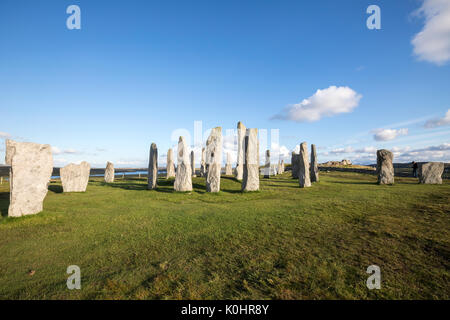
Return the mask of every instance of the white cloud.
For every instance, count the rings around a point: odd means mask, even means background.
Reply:
[[[292,120],[298,122],[311,122],[320,120],[323,117],[328,117],[342,113],[348,113],[357,107],[362,96],[349,87],[342,87],[330,86],[328,88],[316,91],[315,94],[297,104],[291,105],[286,108],[280,113],[272,117],[272,119]]]
[[[406,128],[402,128],[404,129],[380,129],[374,130],[374,139],[377,141],[388,141],[393,140],[399,136],[403,136],[408,134],[408,129]]]
[[[8,139],[12,136],[8,133],[4,132],[0,132],[0,139]]]
[[[414,53],[420,60],[424,60],[439,65],[441,65],[450,60],[450,0],[424,0],[423,5],[414,13],[425,18],[425,24],[423,28],[419,33],[415,35],[411,42],[414,48]]]
[[[67,154],[79,154],[81,153],[74,149],[67,149],[63,150],[55,146],[52,146],[52,152],[54,155]]]
[[[450,109],[448,109],[448,110],[443,118],[438,119],[430,120],[425,123],[425,128],[433,128],[441,126],[445,126],[450,125]]]

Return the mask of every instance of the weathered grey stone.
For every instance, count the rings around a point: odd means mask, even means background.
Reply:
[[[175,168],[173,154],[173,150],[170,148],[168,151],[167,155],[166,170],[166,179],[168,179],[174,177],[175,177]]]
[[[88,184],[90,173],[90,164],[84,161],[79,164],[74,164],[72,163],[60,169],[60,175],[64,193],[65,192],[85,192]]]
[[[394,184],[394,173],[393,160],[394,156],[393,153],[386,149],[377,150],[377,166],[378,180],[378,184]]]
[[[318,182],[319,180],[319,171],[317,158],[316,147],[314,144],[311,144],[311,159],[310,172],[310,176],[311,182]]]
[[[225,168],[225,175],[233,175],[233,173],[231,161],[231,155],[228,151],[227,156],[227,160]]]
[[[270,159],[270,150],[266,150],[265,155],[265,164],[263,168],[264,179],[265,178],[270,178],[270,172],[271,168]]]
[[[444,163],[442,162],[427,162],[429,163],[420,164],[418,170],[419,183],[424,184],[442,184],[442,175],[444,171]]]
[[[179,139],[178,146],[177,169],[174,186],[174,189],[181,192],[192,191],[192,173],[190,161],[190,157],[185,138],[181,136]]]
[[[297,154],[293,151],[291,157],[291,170],[292,178],[297,179],[299,178],[298,174],[299,170],[299,166],[300,156],[301,155]]]
[[[207,140],[206,145],[206,161],[207,165],[206,188],[207,192],[220,192],[220,178],[221,174],[222,154],[222,127],[217,127],[212,129],[210,135]]]
[[[244,124],[243,126],[243,123],[239,121],[237,125],[238,146],[237,157],[236,173],[236,177],[238,180],[242,180],[243,178],[244,157],[244,153],[245,145],[244,147],[246,132],[246,128]]]
[[[192,149],[190,156],[191,169],[192,173],[192,177],[196,177],[195,166],[195,154],[193,150]]]
[[[285,167],[284,160],[281,160],[281,173],[282,175],[285,171]]]
[[[201,155],[200,172],[200,176],[202,177],[206,177],[206,171],[207,173],[206,166],[206,150],[203,146]]]
[[[154,143],[152,143],[150,149],[149,163],[148,172],[148,188],[149,190],[156,189],[157,185],[158,169],[158,154],[157,145]]]
[[[244,165],[242,185],[242,191],[255,191],[259,190],[259,151],[258,130],[254,128],[250,129],[247,129],[246,132],[244,144]]]
[[[53,169],[53,161],[51,147],[52,146],[26,142],[18,142],[11,140],[6,140],[6,146],[5,163],[11,166],[10,173],[10,201],[8,213],[8,217],[20,217],[26,215],[37,214],[43,210],[43,202],[48,191],[48,184],[50,180]]]
[[[109,162],[107,162],[104,179],[106,183],[113,183],[114,181],[115,175],[115,171],[113,163]]]
[[[307,143],[305,142],[304,142],[300,144],[299,167],[298,175],[299,177],[299,184],[301,188],[310,187],[311,185],[310,177],[310,173]]]
[[[282,166],[281,159],[279,159],[277,166],[277,172],[278,174],[282,174]]]

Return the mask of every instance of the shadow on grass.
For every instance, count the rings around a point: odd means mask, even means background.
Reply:
[[[10,193],[8,192],[1,192],[0,195],[0,212],[2,217],[7,217],[8,215],[8,210],[10,202]]]
[[[344,184],[361,185],[377,185],[377,182],[367,181],[334,181],[329,181],[329,183]]]
[[[63,193],[63,187],[60,185],[49,185],[48,188],[48,190],[54,193]]]

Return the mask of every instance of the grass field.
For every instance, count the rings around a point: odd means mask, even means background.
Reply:
[[[415,179],[397,178],[395,186],[378,186],[374,175],[338,172],[321,173],[321,181],[306,189],[298,189],[298,182],[289,178],[289,173],[269,179],[261,179],[261,191],[253,193],[240,193],[240,183],[229,177],[222,177],[222,193],[206,194],[204,178],[193,178],[194,192],[186,193],[173,193],[173,180],[159,179],[159,191],[147,191],[145,179],[120,180],[108,186],[96,178],[91,180],[86,193],[65,194],[57,183],[51,183],[43,212],[37,215],[14,219],[6,218],[9,195],[6,183],[0,186],[0,298],[7,299],[450,299],[450,185],[448,181],[443,185],[418,185]],[[66,269],[70,264],[81,267],[82,290],[68,290]],[[381,268],[381,290],[367,290],[367,267],[374,264]]]

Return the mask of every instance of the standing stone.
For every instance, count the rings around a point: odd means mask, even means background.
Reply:
[[[239,121],[237,125],[237,129],[238,141],[237,161],[236,170],[236,177],[239,181],[243,179],[244,155],[244,151],[245,147],[244,145],[246,133],[246,128],[244,124],[243,126],[243,123]]]
[[[212,129],[210,135],[207,140],[206,145],[206,161],[208,168],[206,179],[206,188],[207,192],[220,192],[220,178],[221,174],[222,154],[222,127],[217,127]]]
[[[175,168],[173,156],[173,150],[170,148],[168,151],[167,155],[166,172],[166,179],[168,179],[174,177],[175,177]]]
[[[277,168],[277,172],[278,174],[282,174],[282,163],[281,159],[279,159]]]
[[[244,144],[244,165],[243,170],[242,191],[255,191],[259,190],[259,156],[258,129],[247,129],[246,132]]]
[[[419,183],[424,184],[442,184],[442,175],[444,171],[444,163],[442,162],[430,162],[419,165],[418,171]]]
[[[393,153],[386,149],[377,150],[377,166],[378,180],[378,184],[394,184],[394,173],[393,160],[394,156]]]
[[[185,192],[188,191],[192,191],[192,171],[190,162],[190,158],[186,143],[184,137],[180,136],[178,144],[177,170],[175,179],[174,188],[177,191]]]
[[[307,142],[303,142],[300,146],[300,152],[298,164],[299,166],[298,174],[299,178],[299,182],[300,188],[310,187],[311,186],[310,175],[310,166],[308,156]]]
[[[151,144],[149,160],[148,175],[148,190],[156,189],[157,185],[158,169],[158,156],[157,145],[154,143]]]
[[[266,150],[265,157],[265,164],[263,170],[264,178],[269,178],[270,176],[271,167],[270,162],[270,150]]]
[[[113,163],[109,162],[108,161],[106,167],[105,171],[105,175],[104,178],[106,183],[113,183],[114,181],[115,175],[115,171]]]
[[[200,172],[200,176],[202,177],[206,177],[206,159],[205,161],[206,155],[206,150],[203,146],[201,155]]]
[[[48,184],[50,180],[53,169],[53,161],[51,147],[52,146],[26,142],[18,142],[11,140],[6,140],[6,148],[5,163],[11,166],[10,173],[10,201],[8,213],[8,217],[20,217],[26,215],[37,214],[43,210],[43,202],[48,190]]]
[[[228,151],[227,156],[227,160],[225,168],[225,175],[233,175],[233,173],[231,161],[231,155]]]
[[[193,150],[192,149],[190,156],[191,169],[192,173],[192,177],[196,177],[195,166],[195,154]]]
[[[311,159],[310,174],[311,182],[318,182],[319,180],[319,171],[317,158],[316,147],[313,143],[311,146]]]
[[[88,184],[90,173],[90,164],[84,161],[78,165],[72,163],[60,169],[60,175],[64,193],[65,192],[85,192]]]
[[[300,155],[296,154],[295,151],[293,151],[291,157],[291,170],[292,178],[297,179],[299,178],[298,174],[299,168]]]

